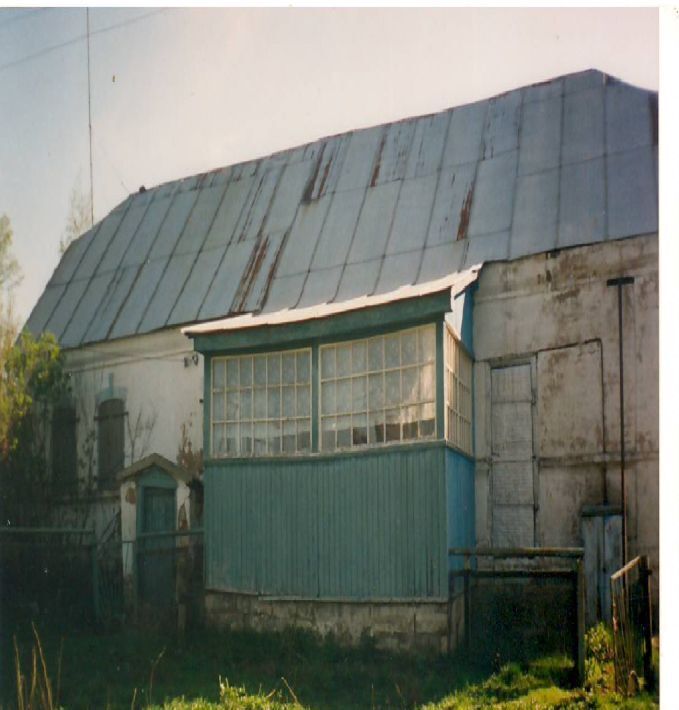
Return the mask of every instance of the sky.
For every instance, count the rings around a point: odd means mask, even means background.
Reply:
[[[658,11],[652,8],[574,9],[263,9],[95,8],[90,10],[90,96],[95,223],[136,189],[249,159],[345,131],[445,109],[574,71],[597,68],[643,88],[658,89]],[[25,276],[15,295],[16,313],[26,319],[57,264],[73,189],[87,194],[90,180],[87,21],[85,8],[0,9],[0,214],[8,214],[14,231],[14,250]]]

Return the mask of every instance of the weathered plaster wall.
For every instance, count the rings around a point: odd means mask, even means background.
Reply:
[[[96,409],[98,402],[110,396],[121,397],[125,403],[125,467],[151,453],[159,453],[172,461],[176,460],[182,437],[183,425],[194,452],[202,448],[202,415],[203,377],[202,357],[192,351],[192,343],[177,330],[173,330],[100,344],[66,352],[67,367],[71,373],[73,397],[76,405],[79,478],[85,479],[97,473]],[[95,518],[97,535],[101,533],[108,521]],[[117,489],[114,495],[116,505],[120,497]],[[109,494],[97,494],[102,501]],[[182,507],[183,499],[178,501],[178,508]]]
[[[617,288],[606,286],[607,279],[627,275],[635,277],[635,282],[623,290],[625,431],[629,556],[649,554],[654,571],[658,568],[659,529],[658,524],[658,237],[652,235],[544,254],[506,263],[489,264],[483,268],[474,298],[475,410],[477,544],[490,544],[492,523],[490,367],[521,361],[533,363],[533,451],[537,467],[535,541],[537,545],[581,545],[580,514],[583,505],[602,503],[606,488],[610,504],[620,504],[620,472],[618,321]],[[657,574],[652,578],[657,591]]]

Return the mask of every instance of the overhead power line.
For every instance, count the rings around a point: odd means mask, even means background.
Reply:
[[[34,60],[67,46],[72,45],[87,39],[88,35],[86,33],[60,43],[46,47],[31,54],[9,62],[0,65],[0,72],[20,65],[26,62]],[[156,15],[166,12],[169,8],[161,8],[129,19],[116,24],[94,30],[89,33],[90,37],[101,34],[107,33],[149,18]]]

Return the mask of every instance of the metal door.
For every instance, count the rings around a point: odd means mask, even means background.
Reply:
[[[140,595],[143,602],[159,607],[171,606],[175,599],[175,539],[173,535],[155,535],[144,537],[149,533],[173,532],[175,528],[175,492],[174,488],[144,486],[142,494],[141,531],[139,538],[139,573]]]
[[[535,508],[533,434],[533,379],[531,363],[494,367],[491,371],[491,491],[492,517],[492,544],[499,547],[522,547],[535,545]]]

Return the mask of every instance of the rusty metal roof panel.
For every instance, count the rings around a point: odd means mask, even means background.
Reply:
[[[369,295],[373,293],[376,285],[382,263],[382,259],[379,258],[370,260],[347,264],[341,278],[336,296],[334,300],[340,302],[365,295]]]
[[[597,158],[604,154],[604,86],[564,96],[563,130],[561,162],[567,164]]]
[[[656,195],[645,187],[657,179],[658,172],[655,151],[652,146],[644,146],[631,151],[607,156],[608,238],[619,238],[629,233],[644,234],[656,231],[658,222],[658,203]]]
[[[325,303],[329,303],[334,300],[337,290],[342,272],[342,265],[329,268],[321,269],[309,272],[305,282],[301,297],[295,306],[299,308]]]
[[[330,302],[335,304],[373,292],[385,293],[415,282],[422,284],[478,262],[511,258],[567,246],[657,231],[657,95],[592,71],[564,77],[435,114],[345,133],[236,165],[171,182],[131,195],[94,228],[70,246],[27,322],[34,333],[48,327],[68,346],[142,333],[158,328],[249,312],[292,309]]]
[[[604,239],[606,223],[605,180],[604,171],[604,158],[561,166],[559,231],[557,246],[562,247],[596,242]]]
[[[280,260],[277,272],[279,276],[287,276],[307,272],[310,266],[316,244],[332,200],[332,196],[325,196],[316,201],[301,204],[287,240],[286,246]]]
[[[543,245],[546,249],[556,248],[556,231],[558,216],[559,169],[542,173],[523,176],[517,179],[516,196],[512,224],[510,258],[534,252]]]
[[[350,191],[336,193],[330,205],[329,210],[319,237],[316,242],[314,255],[311,265],[312,270],[324,269],[344,265],[350,248],[365,193],[362,189]]]
[[[472,197],[472,204],[467,235],[471,236],[487,234],[507,230],[511,227],[515,180],[517,169],[518,151],[511,151],[494,158],[480,162]]]
[[[108,287],[105,297],[101,300],[84,336],[84,342],[94,342],[106,339],[117,314],[133,284],[138,272],[137,267],[132,266],[117,271]]]
[[[563,103],[561,95],[557,97],[530,103],[524,103],[523,109],[518,174],[525,175],[540,172],[558,167],[560,159],[561,145],[561,115]]]
[[[400,193],[393,220],[391,232],[387,245],[387,253],[391,254],[414,250],[421,250],[425,242],[438,180],[438,173],[427,176],[404,181]]]
[[[377,258],[383,255],[390,233],[390,229],[401,186],[399,180],[366,189],[365,198],[347,260],[353,264]]]

